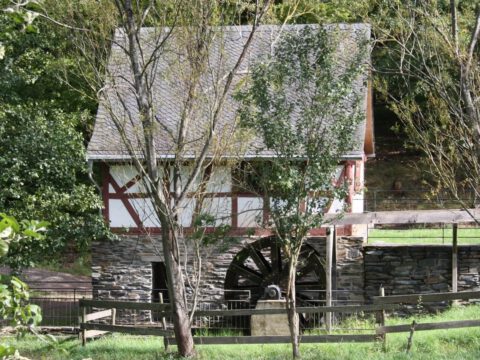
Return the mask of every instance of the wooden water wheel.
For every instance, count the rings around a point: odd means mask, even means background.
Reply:
[[[288,274],[288,261],[281,247],[273,237],[261,239],[243,248],[234,258],[227,271],[224,287],[226,300],[236,300],[249,291],[250,295],[251,305],[255,305],[258,300],[264,295],[265,288],[270,285],[275,285],[279,286],[284,297],[287,288]],[[325,273],[321,258],[317,251],[310,245],[304,244],[301,251],[297,267],[296,288],[297,306],[306,306],[323,305],[325,282]]]

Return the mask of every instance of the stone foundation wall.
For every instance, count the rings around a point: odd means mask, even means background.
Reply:
[[[152,285],[152,262],[163,261],[160,238],[141,235],[122,235],[120,241],[114,242],[95,242],[92,246],[92,278],[95,297],[101,299],[116,299],[140,301],[150,301]],[[212,306],[217,307],[224,302],[224,281],[226,273],[235,255],[246,245],[257,240],[257,238],[243,238],[231,243],[204,250],[202,258],[202,273],[201,296],[200,300],[204,307]],[[337,277],[336,288],[343,291],[336,293],[339,301],[363,301],[364,276],[363,271],[363,254],[362,250],[363,238],[359,237],[339,237],[337,241],[336,268]],[[309,238],[307,242],[312,247],[324,258],[326,241],[324,237]],[[186,272],[192,274],[192,263],[190,262]]]
[[[364,268],[363,264],[364,260],[363,245],[364,241],[362,237],[337,237],[336,258],[337,265],[336,268],[336,285],[335,287],[337,291],[334,295],[338,305],[345,303],[352,304],[356,303],[361,304],[364,302]]]
[[[364,246],[365,291],[367,298],[378,295],[380,285],[384,286],[386,295],[405,294],[427,292],[442,292],[451,290],[451,246],[429,245],[394,246],[395,245],[372,246]],[[459,291],[480,289],[480,246],[459,246],[458,260],[459,268],[458,287]]]

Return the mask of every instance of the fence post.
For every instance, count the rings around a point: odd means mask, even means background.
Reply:
[[[410,333],[407,344],[406,353],[410,353],[409,352],[412,346],[413,341],[413,337],[415,330],[416,323],[414,319],[411,325],[410,332]]]
[[[86,315],[86,307],[82,305],[82,301],[80,299],[80,314],[81,312],[79,319],[80,324],[79,325],[81,330],[80,330],[79,334],[80,334],[82,343],[82,347],[86,345],[86,329],[81,329],[81,326],[81,325],[85,323]]]
[[[167,328],[166,320],[164,316],[162,314],[161,321],[162,319],[162,324],[165,331]],[[159,300],[161,304],[164,304],[163,295],[163,293],[161,292],[159,292]]]
[[[111,325],[116,325],[116,308],[112,308],[111,311],[112,311],[111,315],[112,313],[111,317],[112,317],[111,321]]]
[[[329,227],[327,231],[326,252],[326,304],[327,308],[332,306],[332,273],[333,251],[333,237],[335,232],[333,227]],[[332,313],[328,311],[325,315],[326,319],[326,328],[327,332],[330,332],[332,327]]]
[[[379,323],[381,327],[385,326],[385,316],[386,318],[385,309],[384,311],[383,309],[379,311]],[[381,335],[381,339],[383,343],[382,347],[383,351],[386,351],[386,333]],[[385,290],[382,284],[379,289],[379,296],[384,297],[385,295]]]
[[[458,241],[457,230],[458,224],[454,223],[452,227],[452,271],[451,275],[452,279],[452,292],[456,293],[458,290]]]
[[[163,341],[164,339],[164,349],[166,353],[168,350],[169,343],[168,339],[168,335],[165,335]],[[166,330],[167,330],[167,326],[166,321],[164,316],[162,314],[161,321],[162,319],[163,329]],[[160,290],[159,295],[159,300],[162,305],[164,303],[163,294]]]

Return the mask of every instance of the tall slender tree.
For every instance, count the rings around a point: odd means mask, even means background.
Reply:
[[[321,227],[323,220],[323,209],[336,197],[344,197],[345,187],[335,185],[332,179],[342,156],[352,149],[355,129],[364,116],[361,108],[363,93],[357,89],[365,88],[369,31],[367,27],[352,37],[350,28],[343,30],[331,26],[326,28],[316,27],[306,27],[298,33],[288,33],[280,39],[272,55],[265,61],[253,67],[247,88],[237,96],[243,103],[240,113],[242,125],[260,135],[264,146],[259,151],[269,150],[272,154],[271,159],[265,161],[255,176],[265,198],[270,199],[270,222],[262,225],[272,228],[288,259],[288,272],[287,305],[293,357],[299,357],[299,319],[296,310],[296,293],[295,284],[297,267],[303,243],[312,229]]]
[[[190,0],[150,1],[123,0],[105,1],[75,1],[64,6],[66,17],[55,21],[72,30],[72,40],[81,54],[92,67],[83,69],[93,88],[98,90],[103,112],[112,122],[133,165],[139,174],[147,196],[152,200],[153,210],[161,226],[161,246],[166,266],[170,301],[173,311],[174,329],[179,351],[183,357],[195,354],[190,322],[183,263],[179,249],[184,236],[180,220],[185,204],[215,165],[236,130],[222,125],[222,113],[228,109],[228,95],[233,87],[235,77],[245,59],[256,31],[270,5],[270,0],[250,2],[236,1],[227,6],[221,1]],[[224,36],[223,26],[234,22],[240,10],[251,28],[243,46],[233,59],[223,52],[218,40]],[[170,127],[162,113],[157,111],[165,99],[156,90],[160,78],[165,82],[173,78],[178,88],[178,110],[175,126]],[[102,6],[109,9],[103,22],[93,21],[84,14]],[[159,152],[166,150],[160,139],[167,139],[170,158],[159,157]],[[211,63],[212,56],[218,56],[214,68]],[[192,131],[196,132],[192,139]]]
[[[480,195],[480,114],[478,93],[480,88],[478,40],[480,36],[480,7],[471,1],[453,1],[447,2],[422,2],[380,1],[377,8],[379,14],[372,20],[378,51],[376,58],[377,86],[403,124],[411,146],[421,150],[427,160],[424,168],[431,172],[439,190],[446,189],[456,199],[461,207],[466,209],[478,206]]]

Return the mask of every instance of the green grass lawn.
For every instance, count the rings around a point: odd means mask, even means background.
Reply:
[[[455,360],[480,358],[480,328],[442,330],[418,332],[414,334],[412,351],[409,355],[405,353],[408,333],[388,335],[386,352],[383,351],[380,343],[353,344],[309,344],[301,345],[302,359],[350,359],[354,360],[383,359],[389,360],[398,359],[416,359],[437,360],[442,359]],[[35,359],[86,359],[91,358],[92,360],[113,359],[123,360],[132,359],[175,359],[174,348],[164,351],[162,337],[148,337],[130,336],[114,334],[94,341],[89,341],[86,347],[82,347],[79,341],[74,338],[61,338],[59,348],[53,349],[31,336],[17,341],[13,337],[8,340],[17,345],[22,355]],[[290,359],[290,345],[266,345],[247,345],[197,346],[199,359],[237,359],[241,360],[254,359]],[[480,306],[470,306],[468,307],[456,307],[436,316],[416,316],[415,321],[420,322],[443,321],[480,318]],[[404,319],[394,318],[388,319],[387,324],[410,324],[413,318]]]
[[[452,229],[447,228],[443,229],[406,229],[402,230],[384,229],[369,229],[368,244],[405,244],[409,245],[418,244],[434,244],[439,245],[443,244],[448,245],[452,245]],[[480,246],[480,228],[458,228],[458,245],[479,244]]]

